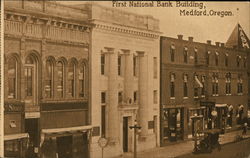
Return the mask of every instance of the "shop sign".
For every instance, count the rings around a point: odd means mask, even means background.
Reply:
[[[200,104],[200,106],[204,106],[206,107],[209,106],[207,107],[211,106],[215,106],[215,102],[207,101],[201,101]]]
[[[26,120],[28,118],[40,118],[40,112],[27,112],[26,114],[25,112],[25,116]]]

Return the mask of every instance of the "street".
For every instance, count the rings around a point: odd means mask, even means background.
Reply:
[[[248,139],[236,143],[232,143],[226,144],[222,146],[221,151],[218,151],[216,148],[212,153],[208,154],[193,154],[191,153],[176,157],[179,158],[250,158],[250,139]]]

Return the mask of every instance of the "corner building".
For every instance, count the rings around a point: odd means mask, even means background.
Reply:
[[[88,16],[87,12],[81,9],[62,5],[51,1],[5,1],[4,28],[5,47],[4,52],[4,78],[4,105],[5,109],[4,114],[4,152],[6,157],[29,158],[45,157],[54,158],[72,158],[89,157],[89,143],[91,134],[89,96],[89,48],[90,40],[89,38],[91,27],[87,22]]]
[[[141,126],[141,130],[138,134],[137,141],[138,142],[137,149],[140,151],[156,147],[159,143],[159,52],[159,21],[151,16],[141,15],[102,6],[95,4],[88,4],[80,7],[85,7],[89,9],[91,16],[91,20],[94,25],[91,36],[91,65],[92,69],[91,74],[91,104],[93,105],[91,110],[93,130],[91,147],[90,152],[92,158],[97,158],[101,157],[101,149],[98,145],[98,140],[101,136],[107,138],[108,144],[104,150],[104,157],[112,157],[121,155],[128,152],[133,152],[133,144],[134,140],[133,131],[128,127],[134,125],[135,121]]]
[[[247,72],[249,64],[248,62],[249,52],[249,40],[248,47],[242,42],[241,38],[244,34],[244,38],[247,39],[247,37],[238,23],[226,44],[218,42],[213,45],[209,39],[206,43],[193,42],[193,37],[189,37],[186,41],[181,34],[177,38],[161,37],[160,42],[161,77],[160,82],[160,92],[161,96],[160,100],[161,116],[160,124],[161,128],[161,146],[167,145],[169,142],[180,141],[192,137],[195,129],[202,130],[216,128],[228,130],[239,127],[243,124],[244,119],[247,115],[248,95],[248,79]],[[194,123],[192,118],[197,116],[201,118],[198,128]],[[242,35],[239,31],[243,31]]]

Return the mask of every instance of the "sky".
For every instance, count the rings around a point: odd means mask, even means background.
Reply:
[[[180,10],[184,10],[184,9],[189,11],[193,9],[199,11],[199,9],[195,7],[176,7],[176,2],[173,2],[173,7],[156,7],[156,1],[155,3],[155,7],[128,7],[128,3],[126,7],[113,7],[115,8],[144,15],[151,15],[155,18],[160,20],[160,30],[163,34],[161,35],[165,36],[177,38],[177,34],[182,34],[184,39],[186,39],[190,36],[194,37],[194,41],[204,43],[208,40],[212,40],[212,43],[217,42],[221,42],[225,43],[233,30],[237,23],[241,23],[240,24],[249,38],[250,36],[250,2],[226,2],[195,2],[198,3],[202,3],[206,8],[200,11],[207,10],[208,13],[210,10],[217,11],[231,11],[233,15],[231,16],[226,16],[222,17],[218,16],[180,16]],[[97,1],[95,2],[108,7],[113,8],[112,1]],[[87,2],[79,1],[65,1],[60,3],[71,4],[80,4]]]

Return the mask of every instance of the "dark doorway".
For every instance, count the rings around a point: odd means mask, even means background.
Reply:
[[[123,152],[128,152],[128,117],[123,117]]]
[[[25,132],[29,134],[29,140],[28,147],[26,155],[26,158],[37,158],[38,156],[38,149],[39,143],[38,139],[39,137],[38,132],[39,134],[38,129],[38,119],[26,119],[25,122]]]
[[[72,136],[64,136],[62,137],[57,137],[56,141],[57,147],[58,158],[72,158]]]

